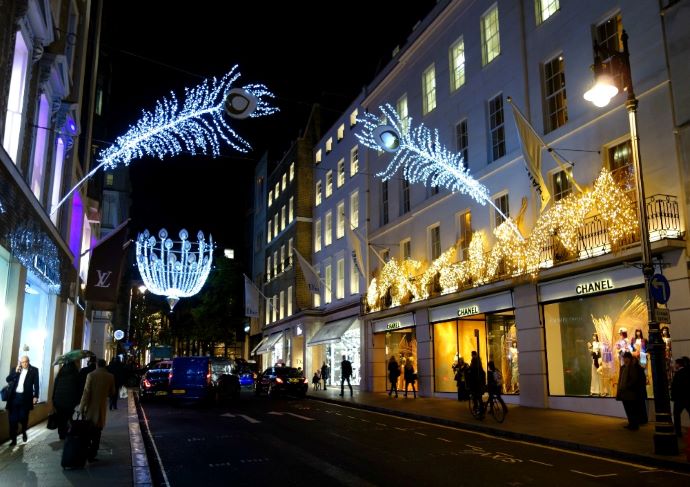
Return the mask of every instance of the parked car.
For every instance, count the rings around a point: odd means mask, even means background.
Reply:
[[[161,367],[149,369],[143,376],[140,381],[139,388],[139,397],[142,401],[154,397],[169,396],[169,375],[172,362],[168,362],[168,367],[166,368]]]
[[[276,366],[267,369],[257,377],[254,386],[255,394],[258,395],[265,392],[272,397],[282,394],[288,394],[303,397],[305,396],[308,388],[308,379],[306,379],[302,371],[292,367]]]
[[[176,399],[201,400],[211,402],[239,397],[240,386],[238,377],[232,373],[230,361],[204,356],[196,357],[177,357],[173,359],[169,385],[170,397]]]

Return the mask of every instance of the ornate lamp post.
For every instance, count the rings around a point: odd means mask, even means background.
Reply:
[[[593,69],[595,76],[595,85],[584,94],[584,98],[599,107],[605,107],[618,92],[618,88],[614,85],[611,73],[620,74],[623,88],[627,93],[626,105],[629,121],[633,163],[636,180],[637,201],[641,234],[642,268],[644,278],[646,302],[648,314],[649,344],[653,382],[655,411],[656,415],[654,439],[654,450],[656,454],[667,455],[678,455],[678,447],[671,418],[670,404],[664,354],[664,347],[656,315],[656,303],[651,291],[651,282],[654,272],[649,236],[644,186],[638,135],[637,112],[638,101],[634,94],[628,48],[628,35],[624,30],[621,37],[623,52],[616,51],[595,43],[595,62]],[[607,63],[602,62],[601,56],[611,61]]]

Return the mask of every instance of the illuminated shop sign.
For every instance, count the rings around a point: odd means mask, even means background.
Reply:
[[[373,333],[377,333],[408,328],[415,326],[415,320],[414,313],[405,313],[407,314],[393,316],[378,320],[372,322]]]
[[[626,288],[640,286],[644,284],[643,276],[639,269],[632,267],[616,266],[601,271],[571,276],[565,278],[539,284],[539,302],[548,302],[597,293],[615,292]]]
[[[576,286],[576,294],[580,295],[594,293],[614,289],[614,285],[611,279],[604,279],[595,281],[582,283]]]
[[[472,305],[474,306],[463,307],[458,309],[458,316],[461,317],[473,315],[478,314],[480,313],[480,309],[478,305]]]

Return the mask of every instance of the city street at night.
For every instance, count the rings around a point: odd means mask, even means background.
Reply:
[[[148,422],[164,473],[156,465],[155,454],[149,454],[153,476],[160,485],[180,486],[217,484],[222,485],[339,485],[356,486],[379,485],[569,485],[686,485],[690,478],[687,474],[660,470],[650,467],[506,439],[444,426],[312,400],[258,398],[244,391],[240,403],[225,407],[174,406],[166,402],[145,402],[142,411]]]

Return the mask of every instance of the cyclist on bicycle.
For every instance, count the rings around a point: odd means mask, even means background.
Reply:
[[[489,361],[487,364],[488,372],[488,382],[489,404],[492,404],[492,399],[495,398],[502,406],[504,414],[507,414],[508,409],[501,396],[503,381],[501,373],[497,370],[493,361]]]
[[[474,409],[480,411],[479,417],[483,417],[485,412],[482,396],[485,390],[486,384],[486,374],[476,351],[471,351],[471,361],[468,370],[467,381],[468,379],[468,385],[472,398]]]

